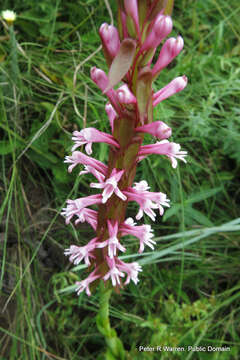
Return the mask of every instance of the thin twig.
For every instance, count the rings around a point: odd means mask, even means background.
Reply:
[[[63,100],[63,91],[60,95],[58,100],[49,118],[45,124],[41,127],[33,137],[26,147],[25,148],[21,153],[16,160],[16,162],[20,159],[31,146],[35,140],[41,136],[44,133],[51,123],[54,116],[60,104]]]
[[[100,51],[101,51],[102,47],[102,45],[101,45],[92,53],[84,60],[79,64],[77,66],[74,73],[73,80],[73,85],[75,89],[76,85],[77,74],[81,67],[93,57]]]
[[[84,104],[84,112],[83,123],[83,127],[86,128],[87,116],[87,104],[88,92],[88,88],[85,84],[85,90],[84,99],[85,97]]]
[[[112,11],[110,6],[108,0],[104,0],[105,4],[109,14],[111,20],[111,24],[112,26],[114,22],[113,17]]]

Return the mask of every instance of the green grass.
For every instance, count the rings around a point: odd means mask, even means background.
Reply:
[[[70,153],[72,131],[86,124],[104,131],[110,130],[104,109],[105,98],[89,78],[89,70],[93,65],[107,70],[101,52],[93,53],[100,45],[98,29],[102,22],[110,22],[110,14],[104,0],[62,1],[3,0],[2,9],[13,8],[19,15],[15,25],[15,37],[18,43],[17,52],[11,52],[13,38],[1,24],[0,45],[0,151],[1,156],[0,177],[0,247],[1,263],[0,332],[0,360],[53,359],[96,359],[98,355],[104,354],[105,344],[96,327],[95,316],[99,307],[99,295],[97,290],[89,299],[84,293],[77,297],[74,292],[74,282],[84,275],[84,266],[71,267],[62,252],[72,242],[86,243],[92,235],[86,223],[78,227],[66,226],[59,212],[68,198],[89,194],[89,179],[84,176],[77,178],[78,170],[69,175],[63,157]],[[238,1],[211,0],[199,1],[181,0],[175,2],[173,36],[179,33],[184,37],[185,49],[170,67],[164,70],[154,86],[157,90],[178,75],[187,74],[190,83],[183,92],[161,103],[155,111],[155,119],[168,123],[173,129],[173,139],[189,152],[187,165],[180,163],[177,171],[172,169],[169,163],[155,155],[140,163],[135,180],[147,179],[152,189],[168,193],[172,206],[154,225],[157,244],[155,251],[137,255],[137,242],[129,240],[127,258],[131,254],[144,266],[138,286],[131,284],[118,294],[112,296],[110,309],[111,321],[129,354],[129,359],[204,359],[237,360],[240,355],[239,299],[240,295],[239,270],[240,240],[239,195],[240,140],[239,73],[240,35],[239,24],[240,6]],[[197,346],[231,346],[231,352],[166,353],[138,352],[138,345]],[[102,161],[107,161],[107,147],[96,144],[93,155]],[[117,2],[108,0],[115,17]],[[129,216],[137,209],[130,203]]]

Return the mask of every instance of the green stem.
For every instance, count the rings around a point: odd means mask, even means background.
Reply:
[[[101,282],[99,287],[100,289],[100,298],[99,311],[96,317],[96,323],[99,331],[105,338],[107,349],[105,359],[108,360],[125,360],[125,353],[123,345],[121,341],[117,336],[117,334],[115,330],[111,328],[110,324],[109,313],[109,300],[113,289],[110,289]]]
[[[10,52],[10,56],[11,72],[11,78],[13,82],[16,86],[19,86],[20,74],[19,68],[18,64],[17,43],[14,31],[14,27],[12,26],[9,27],[10,43],[11,48]]]

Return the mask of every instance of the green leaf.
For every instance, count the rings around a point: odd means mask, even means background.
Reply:
[[[199,224],[207,226],[213,226],[214,224],[201,212],[197,210],[192,208],[193,207],[188,207],[186,208],[185,209],[185,214],[189,217],[197,221]]]
[[[7,141],[2,140],[4,141],[0,141],[0,155],[5,155],[10,153],[16,151],[16,146],[17,148],[18,144],[14,142],[11,143]]]
[[[181,207],[181,205],[179,204],[175,204],[165,211],[163,218],[163,222],[167,221],[166,220],[174,215],[179,212],[179,211]]]
[[[125,353],[123,345],[121,341],[114,333],[116,334],[114,329],[114,332],[111,337],[106,337],[106,343],[110,354],[112,353],[114,359],[124,360],[125,358]]]
[[[27,21],[20,19],[18,21],[18,26],[21,30],[24,34],[25,33],[30,36],[36,38],[38,35],[38,28],[35,26],[37,25],[32,23],[34,22]]]
[[[70,179],[71,178],[66,170],[66,165],[61,162],[60,162],[55,165],[53,165],[52,164],[51,169],[55,178],[57,182],[64,183],[68,183],[68,182]]]
[[[234,178],[234,174],[230,172],[226,171],[223,171],[218,174],[218,178],[223,181],[227,181],[228,179],[228,181],[233,179]]]
[[[185,201],[185,204],[189,204],[199,202],[213,196],[219,192],[223,190],[223,188],[221,187],[217,187],[212,189],[207,189],[191,196]]]
[[[59,160],[56,156],[49,152],[46,152],[43,157],[40,153],[35,152],[31,149],[29,149],[28,154],[29,156],[32,161],[37,163],[40,167],[45,168],[52,168],[53,164],[57,164],[59,161]]]

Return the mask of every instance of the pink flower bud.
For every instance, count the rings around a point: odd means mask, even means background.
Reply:
[[[159,139],[166,139],[171,136],[172,132],[171,128],[169,127],[168,126],[168,125],[161,121],[157,121],[155,122],[141,126],[136,128],[135,131],[139,132],[148,133],[154,136]]]
[[[109,83],[109,81],[108,77],[103,70],[93,67],[90,71],[91,78],[102,91],[103,93],[107,87]],[[119,105],[117,101],[115,89],[109,89],[106,93],[110,101],[114,107],[117,111],[120,111]]]
[[[178,77],[173,80],[167,85],[163,88],[161,89],[153,95],[153,105],[154,107],[162,101],[178,92],[182,91],[186,86],[188,81],[187,77],[185,75],[181,77]]]
[[[172,21],[170,16],[166,16],[162,14],[158,15],[149,31],[149,34],[143,44],[141,51],[149,50],[151,48],[156,48],[161,42],[172,30]]]
[[[127,21],[126,19],[127,17],[124,11],[120,10],[120,15],[122,27],[122,32],[123,38],[127,38],[128,36],[128,31],[126,21]]]
[[[161,71],[164,68],[180,53],[183,48],[184,42],[182,37],[178,36],[177,38],[169,38],[163,45],[161,50],[157,61],[152,70],[152,74],[155,75]]]
[[[91,78],[102,91],[104,91],[106,88],[108,84],[108,78],[104,71],[95,67],[92,67],[90,71]]]
[[[128,84],[124,84],[116,91],[117,95],[118,101],[123,104],[135,104],[136,102],[136,98],[129,89],[127,85]]]
[[[137,0],[124,0],[124,3],[125,9],[128,15],[133,19],[137,32],[139,33],[139,22],[138,11],[138,7]]]
[[[113,107],[110,103],[107,103],[105,107],[105,110],[108,116],[112,132],[113,134],[114,128],[114,121],[117,115]]]
[[[110,56],[111,58],[115,57],[119,49],[120,45],[120,41],[118,33],[118,30],[112,25],[108,25],[107,23],[103,23],[100,28],[99,31],[99,32],[103,45]]]

